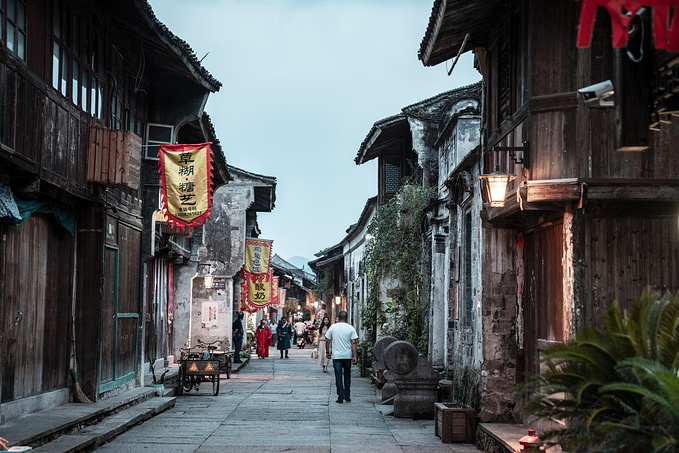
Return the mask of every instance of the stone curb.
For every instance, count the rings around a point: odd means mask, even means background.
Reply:
[[[86,428],[76,433],[63,435],[55,440],[35,449],[36,453],[44,452],[55,453],[67,453],[79,451],[85,448],[98,446],[103,444],[134,426],[143,422],[168,409],[174,407],[176,401],[175,397],[156,397],[107,417],[101,422]]]
[[[117,396],[103,400],[93,404],[79,403],[69,403],[22,417],[3,425],[0,429],[0,437],[11,439],[11,445],[39,445],[53,440],[62,433],[100,420],[108,415],[154,397],[156,391],[152,388],[140,387],[123,393]]]

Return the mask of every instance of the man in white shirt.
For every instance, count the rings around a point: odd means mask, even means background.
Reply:
[[[338,321],[329,328],[325,335],[326,339],[326,358],[332,358],[336,381],[337,393],[338,397],[336,403],[351,402],[350,394],[351,376],[351,365],[357,363],[357,342],[358,336],[354,327],[347,323],[348,315],[346,311],[340,311],[337,316]]]

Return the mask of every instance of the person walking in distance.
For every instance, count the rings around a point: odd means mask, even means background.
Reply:
[[[327,366],[329,362],[329,359],[326,355],[326,339],[325,335],[331,325],[329,318],[326,315],[322,320],[320,325],[318,329],[318,351],[317,364],[322,366],[323,372],[327,372]]]
[[[240,352],[242,344],[244,331],[242,323],[242,319],[244,318],[244,313],[240,312],[239,311],[237,319],[233,322],[232,327],[232,332],[234,351],[234,363],[242,363],[240,356]]]
[[[351,402],[350,394],[351,378],[351,365],[357,363],[357,344],[358,336],[354,327],[347,323],[348,315],[346,311],[340,311],[337,317],[337,322],[331,326],[325,334],[326,342],[326,358],[332,357],[338,397],[336,403]]]
[[[283,316],[278,324],[277,331],[278,335],[278,339],[277,348],[280,352],[280,357],[282,360],[285,351],[285,358],[288,358],[288,351],[291,347],[292,327],[288,320],[286,316]]]
[[[270,329],[267,324],[266,319],[262,319],[259,326],[256,330],[256,337],[257,347],[256,349],[258,357],[262,359],[269,357],[269,347],[272,343],[272,334]]]

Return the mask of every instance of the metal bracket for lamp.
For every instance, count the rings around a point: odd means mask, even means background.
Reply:
[[[510,152],[509,157],[517,164],[521,164],[523,168],[529,168],[530,162],[530,145],[528,141],[523,141],[522,146],[494,146],[490,149],[495,152]]]

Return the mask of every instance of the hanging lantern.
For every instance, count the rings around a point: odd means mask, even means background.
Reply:
[[[507,174],[499,171],[496,171],[490,174],[479,176],[482,186],[482,194],[484,202],[488,203],[490,207],[504,207],[509,182],[516,178],[516,176]]]

